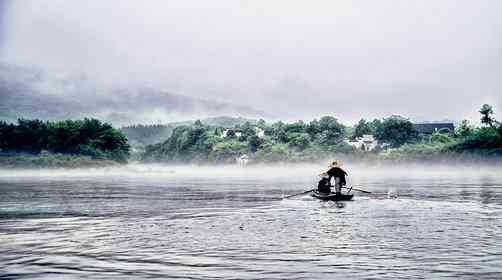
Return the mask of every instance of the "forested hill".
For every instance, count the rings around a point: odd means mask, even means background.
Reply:
[[[251,155],[254,160],[267,162],[288,161],[309,161],[314,160],[329,151],[341,151],[348,152],[354,150],[343,141],[346,128],[335,117],[325,116],[318,121],[314,120],[308,124],[301,121],[288,124],[280,122],[269,124],[262,120],[255,123],[247,122],[227,130],[223,127],[205,125],[201,121],[197,121],[192,125],[177,126],[170,137],[164,142],[147,146],[142,158],[145,161],[182,162],[233,162],[237,156],[244,154]]]
[[[193,125],[195,121],[186,121],[182,122],[176,122],[164,124],[146,125],[141,124],[122,127],[121,129],[128,139],[130,144],[133,146],[143,146],[162,142],[167,140],[170,136],[175,127],[187,125]],[[200,120],[203,125],[225,128],[231,128],[242,125],[247,122],[255,125],[258,121],[239,117],[233,117],[221,116],[219,117],[208,118]]]
[[[445,160],[502,159],[502,123],[493,117],[494,111],[490,105],[484,104],[480,110],[482,126],[476,127],[471,125],[465,119],[455,128],[421,133],[414,124],[407,118],[395,115],[386,118],[369,121],[362,119],[353,127],[345,126],[332,116],[326,116],[308,123],[301,121],[293,123],[267,123],[262,120],[255,123],[246,122],[228,129],[222,127],[206,125],[199,121],[189,125],[182,125],[174,128],[170,137],[161,143],[147,146],[142,157],[143,161],[178,162],[234,162],[237,157],[246,154],[252,162],[303,162],[329,158],[341,155],[365,160],[372,159],[382,160],[411,161],[431,160],[435,162]],[[376,145],[368,150],[354,145],[354,141],[367,141]],[[371,136],[377,141],[369,140],[363,136]]]

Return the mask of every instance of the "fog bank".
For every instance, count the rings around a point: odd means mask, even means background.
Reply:
[[[129,179],[139,179],[186,178],[214,180],[227,180],[230,185],[233,179],[268,180],[277,180],[298,178],[299,181],[311,181],[314,185],[318,179],[317,174],[327,170],[327,163],[259,165],[253,165],[242,168],[234,165],[205,166],[197,165],[180,165],[146,164],[131,163],[123,166],[103,168],[69,169],[8,170],[0,168],[0,178],[44,178],[52,180],[79,179],[83,180],[101,178],[109,178],[114,180]],[[482,178],[496,176],[500,176],[501,164],[497,165],[467,164],[462,165],[434,164],[391,164],[381,165],[354,163],[347,162],[341,167],[349,173],[348,184],[356,184],[361,180],[371,178],[403,178],[426,179],[470,178]]]
[[[120,1],[2,1],[0,5],[0,61],[17,65],[39,68],[56,76],[79,77],[114,86],[145,86],[181,95],[244,105],[286,120],[310,119],[325,114],[335,114],[345,121],[353,121],[362,117],[372,118],[398,114],[407,115],[415,120],[478,119],[476,109],[485,102],[502,108],[501,59],[502,1],[421,1],[417,2],[375,1],[319,1],[313,2],[269,1]],[[97,90],[93,94],[124,98],[123,93]],[[60,98],[79,98],[71,92]]]

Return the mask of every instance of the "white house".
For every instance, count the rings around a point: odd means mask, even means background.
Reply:
[[[222,134],[221,137],[222,138],[228,137],[227,136],[228,131],[233,130],[237,138],[241,136],[242,134],[242,132],[238,130],[234,129],[225,129]],[[263,138],[265,134],[264,135],[264,130],[260,129],[262,128],[254,127],[256,134],[259,138]]]
[[[379,145],[378,141],[375,139],[373,135],[364,135],[361,137],[359,137],[352,141],[350,141],[346,140],[346,143],[358,149],[365,151],[371,151],[378,147]]]

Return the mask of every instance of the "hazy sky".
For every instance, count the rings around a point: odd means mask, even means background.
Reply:
[[[0,61],[41,68],[57,75],[81,75],[110,84],[126,84],[155,86],[174,93],[242,104],[289,119],[311,119],[327,113],[335,115],[345,121],[353,121],[360,117],[372,118],[400,114],[419,120],[478,118],[477,109],[484,103],[492,103],[498,112],[502,112],[502,1],[397,1],[295,1],[291,0],[165,1],[89,1],[43,0],[7,2],[0,0]]]

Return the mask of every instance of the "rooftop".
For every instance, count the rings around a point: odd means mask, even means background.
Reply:
[[[455,128],[453,123],[449,122],[445,122],[443,123],[418,123],[414,124],[415,128],[419,133],[426,134],[431,134],[438,131],[442,129],[445,129],[451,132],[453,132]]]

